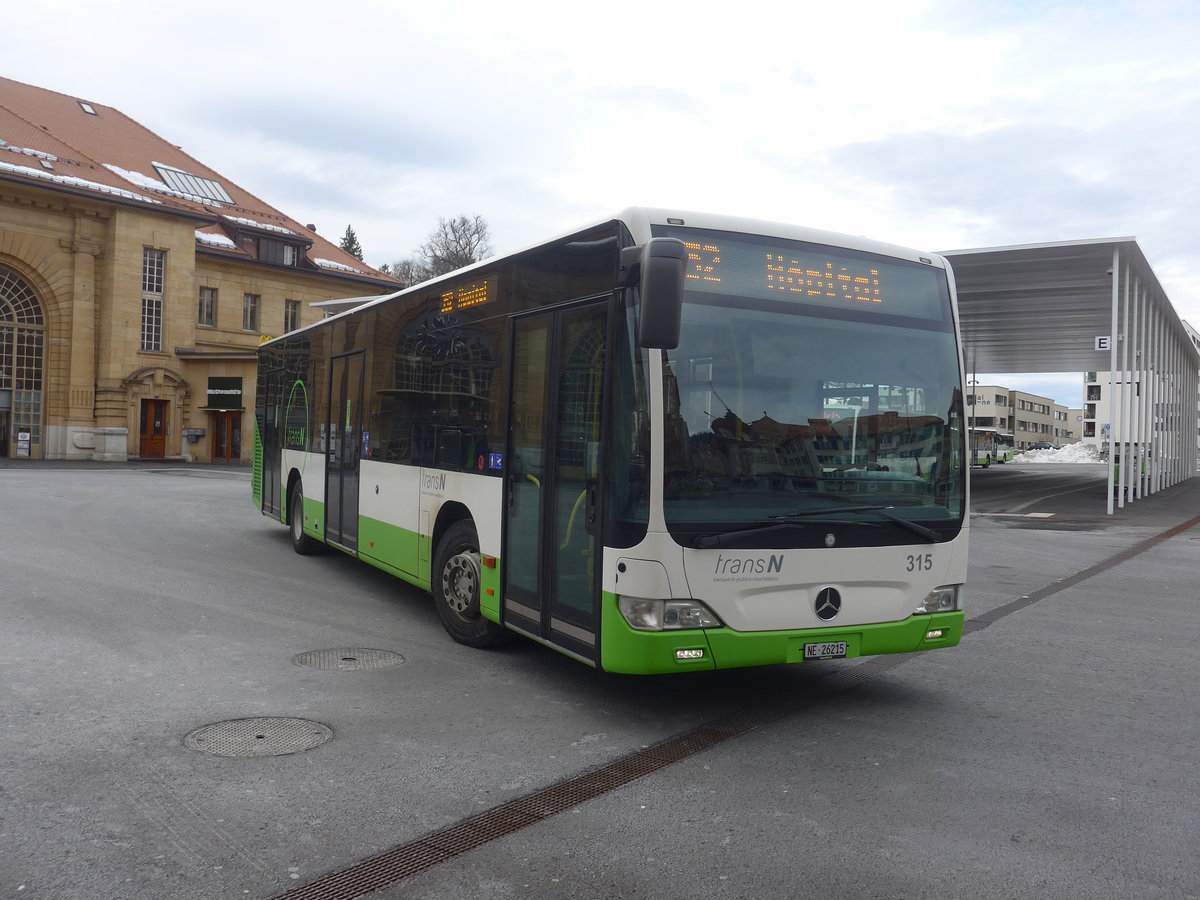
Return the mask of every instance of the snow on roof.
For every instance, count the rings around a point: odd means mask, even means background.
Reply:
[[[370,274],[364,270],[331,260],[319,258],[315,258],[311,261],[320,267],[332,269],[342,270],[365,275]]]
[[[2,139],[0,139],[0,148],[6,149],[12,152],[36,157],[50,161],[58,161],[59,157],[53,154],[29,148],[9,145]]]
[[[111,186],[72,176],[55,174],[45,170],[15,165],[0,161],[0,171],[6,171],[28,177],[34,177],[65,185],[84,188],[153,204],[162,204],[159,200]]]
[[[104,167],[128,181],[138,186],[189,201],[219,208],[224,205],[217,201],[197,195],[179,191],[169,187],[161,181],[152,177],[136,171],[127,170],[117,166],[105,163]]]
[[[247,218],[239,217],[228,215],[224,215],[223,217],[239,224],[290,235],[296,235],[295,231],[284,227]]]
[[[235,242],[223,234],[217,234],[205,232],[197,230],[195,234],[197,240],[203,243],[224,248],[233,249],[237,249]]]

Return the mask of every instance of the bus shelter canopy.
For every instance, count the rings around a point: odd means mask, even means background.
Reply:
[[[1189,347],[1197,367],[1200,361],[1184,327],[1134,237],[1113,238],[946,251],[942,253],[952,265],[957,286],[966,365],[970,372],[1012,373],[1109,371],[1111,363],[1110,346],[1117,344],[1125,322],[1119,315],[1117,335],[1113,335],[1114,280],[1118,302],[1124,298],[1126,276],[1131,280],[1129,291],[1139,290],[1156,320],[1169,329],[1168,337]]]
[[[1116,448],[1109,474],[1109,513],[1115,496],[1121,505],[1196,475],[1198,443],[1198,390],[1200,386],[1200,351],[1134,238],[1126,237],[949,251],[943,253],[953,269],[958,295],[965,364],[969,372],[1008,373],[1063,372],[1108,372],[1108,382],[1094,415],[1105,422],[1104,452]]]

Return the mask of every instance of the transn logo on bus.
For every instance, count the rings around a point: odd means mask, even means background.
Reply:
[[[722,553],[717,559],[714,571],[714,575],[760,574],[781,573],[784,559],[783,555],[772,555],[768,557],[725,557]]]
[[[440,492],[445,490],[446,480],[446,473],[423,473],[421,477],[421,485],[423,490]]]

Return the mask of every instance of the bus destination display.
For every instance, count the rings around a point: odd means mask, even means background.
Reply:
[[[685,275],[689,282],[699,281],[713,287],[724,283],[729,275],[740,289],[757,287],[770,294],[791,294],[814,300],[852,301],[879,304],[885,301],[879,268],[870,264],[825,258],[814,254],[803,254],[793,251],[765,249],[724,248],[718,243],[685,240],[688,256]]]
[[[446,313],[461,310],[490,302],[495,296],[494,278],[481,278],[475,280],[463,282],[449,286],[441,293],[441,302],[440,313]]]

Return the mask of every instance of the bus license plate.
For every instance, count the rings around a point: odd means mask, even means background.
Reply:
[[[833,641],[831,642],[808,643],[804,645],[803,655],[805,660],[819,660],[845,658],[848,650],[848,641]]]

